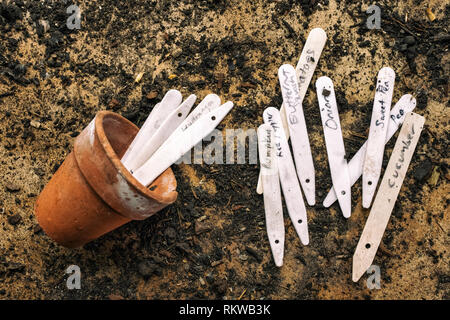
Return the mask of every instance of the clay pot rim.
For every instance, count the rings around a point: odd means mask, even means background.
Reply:
[[[157,179],[148,187],[146,187],[139,182],[125,167],[112,147],[104,130],[103,124],[104,118],[110,117],[129,125],[139,130],[136,125],[127,119],[111,111],[99,111],[95,118],[95,130],[98,138],[105,152],[112,163],[122,177],[124,177],[128,183],[132,185],[143,196],[152,198],[161,203],[166,204],[170,204],[177,200],[177,194],[176,189],[169,193],[164,193],[168,196],[163,196],[162,193],[150,190],[151,186],[159,179]],[[172,171],[170,167],[160,175],[164,175],[168,170]],[[171,176],[175,179],[173,172],[170,172]]]

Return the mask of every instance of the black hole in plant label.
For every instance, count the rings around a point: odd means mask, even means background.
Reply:
[[[371,246],[368,242],[365,246],[368,250]]]
[[[301,224],[302,222],[301,218],[299,221],[298,219],[298,223]]]
[[[279,242],[279,240],[275,240],[275,243],[278,244]]]
[[[368,181],[368,185],[372,185],[372,181]]]
[[[305,182],[308,183],[310,182],[310,179],[306,179]]]
[[[341,194],[344,195],[347,193],[345,191],[341,191]]]
[[[213,121],[217,119],[215,118],[217,117],[213,116],[211,118]]]

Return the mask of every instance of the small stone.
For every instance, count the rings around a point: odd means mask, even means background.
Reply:
[[[19,214],[15,214],[7,218],[9,224],[14,225],[18,224],[21,220],[22,219],[20,215]]]
[[[248,258],[248,256],[244,254],[240,254],[242,255],[239,255],[239,259],[243,261],[246,261]]]
[[[420,182],[430,177],[432,170],[433,166],[430,160],[426,160],[424,161],[418,165],[414,172],[414,176],[416,180],[420,181]]]
[[[31,120],[30,123],[31,126],[35,128],[39,128],[41,127],[41,123],[39,121]]]
[[[261,256],[257,250],[255,249],[250,247],[246,247],[246,249],[245,249],[247,253],[253,257],[259,262],[263,261],[262,260]]]
[[[124,300],[124,298],[122,296],[114,294],[112,294],[108,296],[108,299],[111,300]]]

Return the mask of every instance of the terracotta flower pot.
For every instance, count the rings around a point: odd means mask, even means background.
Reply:
[[[135,125],[121,116],[112,112],[101,111],[97,115],[75,140],[74,149],[68,156],[41,193],[36,203],[35,212],[38,222],[47,235],[61,245],[72,248],[79,247],[132,220],[143,220],[175,201],[177,197],[175,176],[170,168],[162,174],[147,188],[138,182],[121,163],[120,159],[139,130]]]

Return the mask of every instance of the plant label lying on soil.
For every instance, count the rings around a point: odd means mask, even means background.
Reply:
[[[316,81],[316,88],[325,139],[329,165],[333,184],[337,191],[337,196],[341,210],[345,218],[349,218],[351,214],[351,186],[348,165],[345,155],[346,155],[336,100],[333,83],[330,78],[323,76]]]
[[[388,67],[383,67],[378,74],[371,121],[363,169],[362,200],[362,207],[369,208],[373,198],[380,175],[382,166],[385,142],[386,138],[392,98],[395,79],[395,71]]]
[[[372,208],[364,228],[353,257],[353,281],[357,282],[364,273],[371,265],[383,236],[385,230],[389,220],[408,168],[410,162],[420,136],[425,121],[424,117],[411,112],[406,115],[405,122],[402,127],[386,169]]]
[[[211,133],[228,113],[233,107],[233,103],[229,101],[209,113],[206,113],[180,133],[176,130],[161,146],[153,155],[150,159],[145,162],[141,167],[137,169],[134,175],[136,179],[146,186],[150,185],[156,178],[205,137]]]
[[[132,157],[128,157],[127,161],[122,161],[125,167],[132,173],[138,168],[143,165],[172,133],[184,121],[196,100],[196,95],[192,94],[176,109],[170,114],[163,123],[147,142],[144,145],[140,150],[139,153]]]
[[[134,157],[138,154],[145,144],[152,136],[165,120],[169,114],[179,106],[182,101],[182,94],[177,90],[172,89],[167,92],[160,103],[156,104],[130,145],[125,153],[121,159],[122,163],[126,163],[129,159]]]
[[[410,93],[402,96],[392,109],[390,113],[390,117],[388,123],[388,130],[385,142],[385,145],[390,140],[404,120],[407,113],[413,111],[416,105],[416,99]],[[348,163],[351,185],[353,186],[362,174],[365,153],[367,146],[367,140]],[[329,207],[338,199],[333,185],[323,202],[324,207]]]
[[[280,185],[279,181],[278,168],[273,130],[270,124],[263,124],[258,127],[257,136],[258,134],[258,147],[262,180],[264,191],[264,203],[266,224],[267,232],[272,252],[276,266],[281,267],[283,263],[284,250],[285,232],[282,206]]]
[[[264,118],[264,122],[271,125],[273,129],[276,150],[275,150],[278,168],[278,173],[284,197],[290,218],[295,229],[303,244],[308,246],[309,240],[307,218],[307,214],[300,187],[296,171],[288,143],[281,120],[280,113],[278,109],[271,107],[265,109],[263,116]]]
[[[327,36],[325,32],[322,28],[313,28],[310,32],[304,46],[296,67],[296,73],[298,78],[299,90],[299,95],[302,102],[306,94],[310,82],[315,70],[327,39]],[[284,104],[282,104],[280,110],[281,119],[287,139],[289,140],[289,132]],[[259,176],[257,188],[257,193],[261,195],[263,191],[261,183],[261,177]]]
[[[325,32],[322,28],[315,28],[310,31],[295,69],[298,78],[299,94],[302,103],[309,85],[327,39],[327,36]],[[285,112],[285,105],[283,103],[280,109],[281,117],[284,128],[287,129],[288,125],[287,118]],[[287,138],[289,139],[289,131],[286,129]]]
[[[290,65],[286,64],[280,67],[278,71],[279,80],[288,123],[289,132],[291,137],[291,143],[298,176],[308,204],[312,206],[315,205],[315,171],[306,124],[303,112],[301,96],[299,96],[298,81],[294,67]]]

